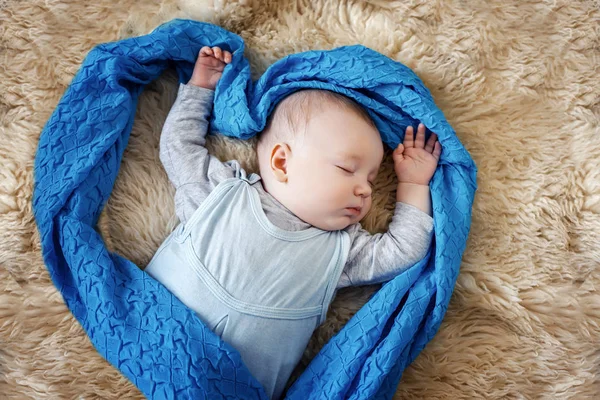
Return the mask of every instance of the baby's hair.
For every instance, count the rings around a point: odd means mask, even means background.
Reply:
[[[266,141],[273,143],[280,141],[292,141],[299,134],[305,131],[307,125],[316,108],[323,109],[330,106],[334,106],[354,112],[372,127],[377,129],[375,124],[370,117],[367,111],[355,101],[346,96],[328,90],[316,89],[302,89],[289,95],[279,102],[268,118],[264,130],[259,136],[257,146]]]

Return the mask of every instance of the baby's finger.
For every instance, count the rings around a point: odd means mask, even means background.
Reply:
[[[430,153],[432,153],[433,152],[434,146],[437,140],[437,135],[434,133],[433,132],[427,141],[427,142],[425,146],[425,150]]]
[[[414,147],[420,149],[424,148],[425,142],[425,127],[423,124],[419,124],[415,141]]]
[[[413,127],[409,125],[406,129],[404,140],[403,144],[405,148],[410,148],[414,147],[414,136]]]
[[[440,142],[436,142],[432,154],[436,159],[438,161],[441,155],[442,149]]]
[[[228,64],[230,63],[232,59],[232,55],[229,51],[225,51],[224,54],[224,62]]]
[[[404,158],[403,151],[404,153],[404,148],[403,144],[399,144],[397,148],[394,150],[393,155],[394,160],[399,162],[400,160],[401,162]]]
[[[216,58],[222,61],[223,61],[222,55],[222,51],[220,47],[213,47],[213,50],[215,57]]]
[[[205,47],[202,47],[199,53],[199,56],[204,55],[208,56],[212,56],[213,54],[213,53],[212,49],[208,46],[203,46]]]

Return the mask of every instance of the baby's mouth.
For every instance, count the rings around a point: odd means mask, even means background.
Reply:
[[[346,210],[350,213],[354,215],[360,215],[361,211],[361,207],[347,207]]]

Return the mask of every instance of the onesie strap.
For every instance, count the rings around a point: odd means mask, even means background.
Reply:
[[[246,171],[241,167],[240,163],[236,160],[232,160],[225,162],[234,170],[234,177],[240,179],[252,185],[257,182],[261,180],[261,178],[258,174],[252,173],[249,176]]]
[[[238,177],[251,185],[252,185],[257,182],[261,179],[259,175],[258,174],[252,173],[248,176],[246,176],[246,172],[243,170],[242,169],[243,175],[243,176]]]

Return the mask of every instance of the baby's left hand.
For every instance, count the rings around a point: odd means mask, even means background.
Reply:
[[[393,154],[395,169],[399,183],[409,183],[421,185],[428,185],[438,164],[442,149],[441,145],[437,140],[437,135],[433,132],[425,144],[425,125],[419,124],[417,134],[415,139],[412,126],[408,126],[405,133],[404,143],[399,144]]]

